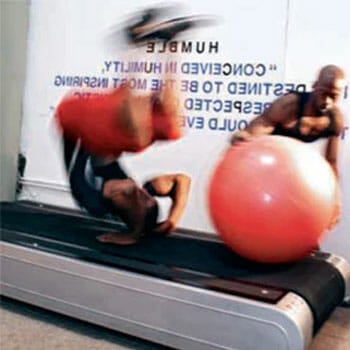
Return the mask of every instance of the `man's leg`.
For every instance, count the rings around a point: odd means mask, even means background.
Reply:
[[[166,84],[165,88],[155,96],[151,91],[140,89],[132,89],[127,82],[123,90],[125,94],[125,100],[119,113],[124,124],[125,130],[128,130],[132,136],[136,152],[151,145],[154,140],[160,135],[159,139],[178,139],[181,135],[178,124],[180,124],[179,118],[180,114],[179,107],[179,96],[178,91],[175,91],[173,84]],[[163,21],[160,19],[164,14],[168,15],[175,10],[179,6],[159,6],[161,7],[147,9],[136,15],[134,19],[130,19],[128,24],[124,30],[129,42],[129,46],[125,53],[127,61],[131,60],[135,60],[135,56],[140,55],[136,48],[140,45],[145,44],[149,41],[168,41],[174,39],[178,34],[193,28],[204,27],[216,23],[216,19],[212,16],[196,16],[178,17]],[[169,76],[163,76],[161,80],[176,80],[174,74],[169,73]],[[157,115],[163,119],[154,121],[153,116],[155,110]],[[171,137],[168,137],[169,129],[173,130]],[[155,133],[154,126],[155,124],[158,130]],[[161,132],[164,127],[165,131]]]
[[[91,178],[89,178],[88,165],[91,155],[82,149],[80,141],[69,138],[63,135],[62,140],[63,144],[64,162],[68,177],[71,193],[76,202],[90,214],[99,217],[103,217],[108,211],[105,205],[101,192],[101,186],[97,186],[96,178],[91,174]]]
[[[147,28],[153,23],[159,22],[166,17],[173,16],[174,13],[178,13],[180,9],[179,4],[175,4],[171,5],[158,6],[153,8],[148,8],[137,14],[132,18],[127,21],[133,23],[127,27],[126,33],[130,44],[134,44],[138,41],[137,39],[138,35],[142,34],[145,28]]]
[[[125,125],[127,129],[131,131],[131,132],[134,137],[136,150],[141,150],[147,147],[152,144],[153,140],[153,131],[152,110],[152,106],[151,104],[152,98],[151,94],[140,95],[132,91],[127,86],[128,91],[127,98],[122,109],[123,119],[129,125]]]
[[[142,16],[140,21],[134,24],[126,30],[130,43],[137,44],[142,44],[151,41],[165,41],[165,42],[173,40],[177,35],[191,29],[211,26],[218,23],[218,18],[207,15],[198,15],[177,17],[161,22],[155,22],[154,17],[150,16],[148,11],[145,11],[144,16]]]

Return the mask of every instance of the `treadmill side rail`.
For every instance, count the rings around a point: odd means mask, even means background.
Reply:
[[[185,285],[119,269],[100,265],[9,243],[1,242],[1,294],[25,302],[112,329],[116,330],[158,343],[179,349],[208,350],[230,349],[255,350],[258,343],[260,350],[302,350],[308,347],[312,338],[313,320],[311,310],[302,298],[292,293],[288,293],[275,305],[222,293]]]
[[[343,277],[345,282],[345,290],[344,299],[346,300],[350,298],[350,265],[348,261],[342,257],[335,255],[330,255],[327,259],[327,261],[335,267],[340,273]]]

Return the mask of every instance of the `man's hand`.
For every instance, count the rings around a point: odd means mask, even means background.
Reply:
[[[174,231],[175,229],[175,224],[169,220],[167,220],[158,224],[154,230],[153,231],[155,234],[160,235],[168,235]]]
[[[241,130],[233,135],[230,141],[231,145],[233,145],[239,142],[243,141],[247,141],[251,140],[253,136],[247,131],[245,130]]]
[[[340,222],[341,218],[342,210],[342,206],[340,201],[337,201],[334,211],[333,216],[328,227],[328,230],[333,230],[337,225]]]
[[[181,173],[169,174],[160,176],[153,179],[146,184],[146,188],[153,196],[166,197],[170,197],[172,203],[166,220],[158,224],[153,230],[153,234],[167,235],[174,231],[185,209],[189,195],[191,180],[189,176]]]
[[[335,195],[335,206],[333,211],[333,215],[329,224],[328,229],[329,230],[333,230],[337,225],[340,222],[342,213],[342,199],[341,188],[339,182],[337,184]]]

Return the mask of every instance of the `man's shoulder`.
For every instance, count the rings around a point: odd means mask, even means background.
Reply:
[[[332,109],[332,113],[336,116],[342,119],[344,118],[344,114],[340,107],[336,106],[335,105]]]
[[[298,94],[290,92],[290,93],[284,95],[280,97],[273,102],[271,106],[271,113],[276,114],[283,118],[284,117],[288,117],[293,114],[297,113],[299,106],[299,104],[300,98]]]
[[[344,126],[344,114],[342,110],[337,106],[336,106],[332,108],[331,113],[332,114],[333,114],[334,121],[336,130],[342,130]]]

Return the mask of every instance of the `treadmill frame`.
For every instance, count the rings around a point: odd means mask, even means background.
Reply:
[[[57,252],[48,253],[40,250],[38,246],[26,247],[1,241],[1,291],[2,295],[125,333],[178,349],[208,350],[219,349],[255,349],[258,343],[260,349],[296,350],[307,348],[312,341],[313,316],[308,304],[299,296],[290,292],[275,304],[270,304],[220,292],[203,289],[115,268],[78,260],[73,257],[60,256]]]
[[[68,244],[70,248],[63,253],[58,242],[22,232],[11,231],[13,242],[0,241],[0,294],[21,301],[114,330],[178,349],[209,350],[226,350],[230,349],[255,350],[258,343],[260,350],[298,350],[307,349],[312,341],[314,325],[313,314],[307,302],[300,296],[292,292],[282,293],[277,302],[272,302],[273,298],[256,299],[225,291],[205,289],[192,281],[190,271],[178,274],[179,279],[171,280],[142,273],[142,269],[130,269],[126,260],[117,267],[81,259],[89,256],[89,248]],[[325,254],[323,259],[338,270],[345,283],[345,297],[350,297],[350,265],[344,258],[333,255]],[[260,296],[271,293],[271,289],[255,286],[259,290]],[[66,210],[48,207],[48,211],[64,213]],[[78,212],[73,214],[79,217],[86,215]],[[7,229],[0,229],[4,234]]]

